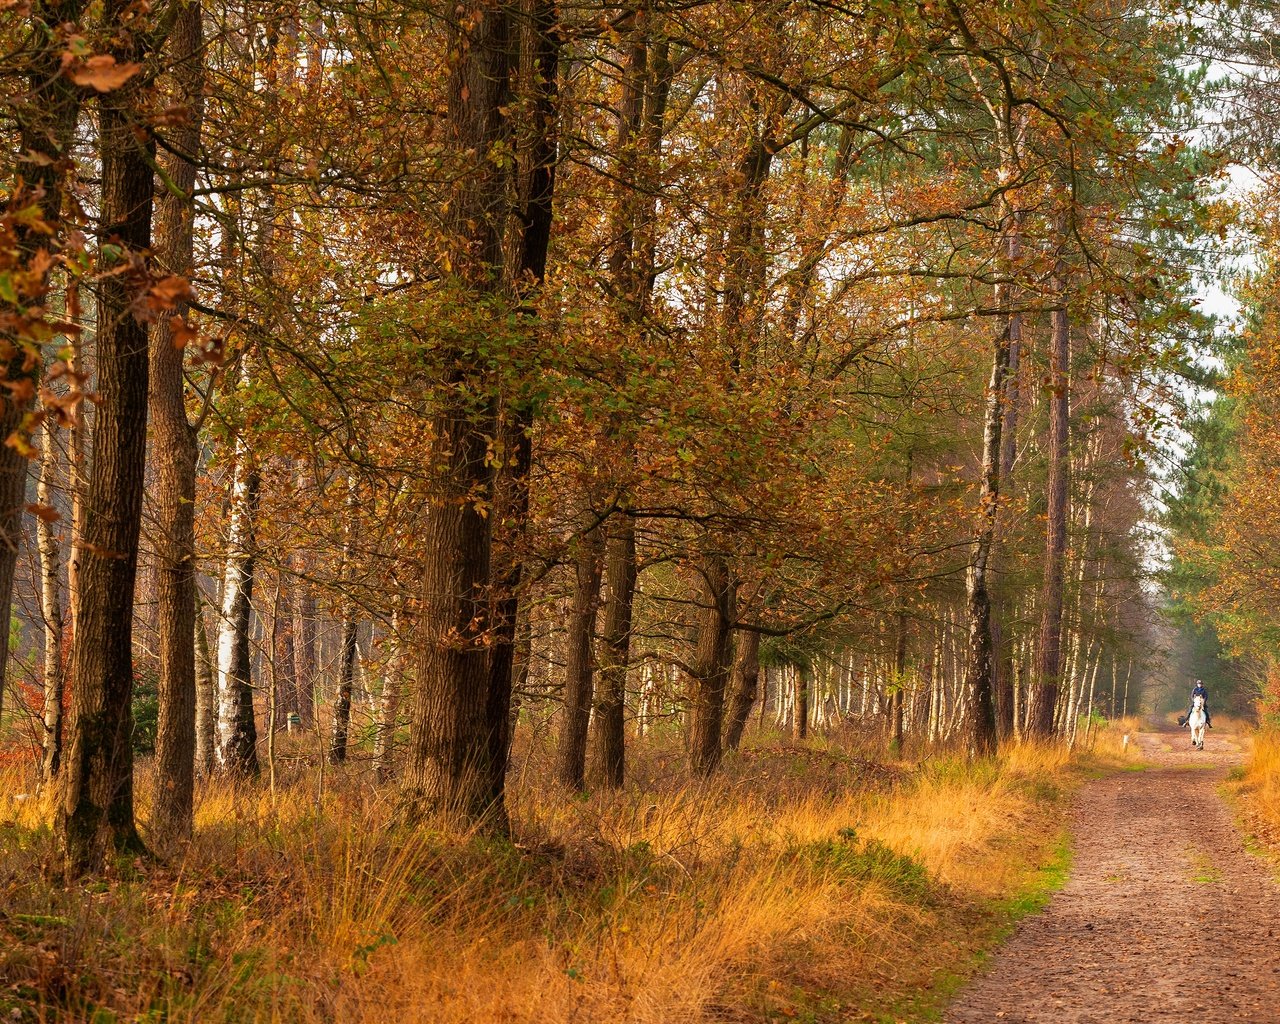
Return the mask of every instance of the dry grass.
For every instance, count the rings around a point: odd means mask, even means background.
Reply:
[[[848,1019],[853,1009],[881,1009],[964,968],[1003,923],[994,903],[1018,893],[1059,836],[1063,795],[1072,777],[1065,751],[1015,747],[993,764],[934,759],[918,766],[877,764],[825,747],[757,747],[731,759],[719,779],[697,786],[682,780],[676,750],[645,750],[634,767],[640,784],[618,794],[567,795],[518,784],[511,804],[518,842],[394,826],[390,800],[356,773],[321,781],[307,771],[284,781],[274,801],[263,788],[214,787],[201,793],[196,839],[163,867],[123,865],[110,881],[64,888],[50,874],[49,801],[37,798],[1,807],[0,872],[0,1015],[19,1010],[16,1020],[553,1022],[764,1020],[801,1013],[814,1021]],[[0,793],[22,791],[29,780],[9,768]],[[537,764],[517,778],[546,777]]]
[[[1243,769],[1231,773],[1237,804],[1251,833],[1274,856],[1280,856],[1280,733],[1274,729],[1261,728],[1253,734],[1251,756]]]

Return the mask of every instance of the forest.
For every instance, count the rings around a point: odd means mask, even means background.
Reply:
[[[1079,758],[1123,758],[1136,717],[1167,712],[1203,677],[1220,712],[1267,724],[1280,710],[1280,295],[1276,128],[1280,12],[1267,0],[859,0],[581,0],[0,0],[0,631],[0,1010],[21,1021],[863,1020],[927,989],[992,942],[1048,888]]]

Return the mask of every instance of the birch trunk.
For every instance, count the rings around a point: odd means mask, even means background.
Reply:
[[[403,595],[397,595],[396,606],[393,610],[388,640],[392,649],[389,657],[382,691],[378,701],[374,753],[374,775],[379,782],[386,782],[392,777],[395,738],[401,694],[403,687],[405,644],[402,638],[402,632],[406,627],[403,610]]]
[[[329,762],[336,765],[346,760],[357,652],[357,627],[354,602],[348,597],[343,600],[340,652],[339,680],[334,705],[330,747],[328,753]],[[358,506],[358,492],[355,476],[349,476],[347,484],[346,517],[340,574],[350,587],[353,572],[355,523]]]
[[[46,512],[36,517],[38,547],[40,562],[42,616],[44,621],[43,710],[44,731],[41,776],[46,785],[57,777],[62,757],[64,676],[63,665],[63,611],[61,595],[61,546],[52,515],[59,465],[58,451],[53,432],[53,419],[46,419],[36,501]]]
[[[227,547],[222,583],[222,601],[218,625],[216,652],[217,690],[217,715],[215,760],[218,771],[225,774],[257,775],[259,771],[251,673],[250,634],[255,566],[254,533],[260,480],[245,438],[239,438],[236,446]]]

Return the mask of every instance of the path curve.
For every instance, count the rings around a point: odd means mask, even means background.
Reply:
[[[1044,912],[1024,922],[1010,942],[993,957],[989,972],[963,990],[944,1018],[947,1024],[1116,1024],[1121,1021],[1148,1024],[1273,1024],[1280,1019],[1280,966],[1275,935],[1280,929],[1280,890],[1267,863],[1249,853],[1219,788],[1230,766],[1244,762],[1245,751],[1237,736],[1210,732],[1204,753],[1191,750],[1185,729],[1137,736],[1147,768],[1090,782],[1083,789],[1074,814],[1075,853],[1070,881]]]

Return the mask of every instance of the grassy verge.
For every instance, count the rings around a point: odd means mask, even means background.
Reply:
[[[1259,730],[1253,737],[1250,758],[1244,765],[1231,770],[1222,791],[1233,806],[1245,832],[1245,844],[1249,851],[1270,861],[1280,876],[1280,734],[1273,730]]]
[[[195,840],[162,868],[125,864],[108,880],[66,888],[47,873],[53,858],[49,800],[32,799],[0,807],[0,1018],[22,1021],[432,1021],[579,1022],[929,1020],[1018,918],[1037,909],[1065,878],[1064,812],[1081,768],[1062,751],[1015,746],[993,763],[934,758],[918,766],[870,762],[829,743],[822,748],[758,747],[733,758],[717,780],[697,787],[681,780],[676,750],[644,750],[634,766],[639,784],[619,794],[557,795],[541,784],[518,785],[512,802],[516,842],[394,825],[391,801],[356,773],[320,780],[305,769],[283,780],[274,800],[262,789],[211,788],[202,793]],[[9,770],[0,793],[24,791],[27,781]],[[545,778],[536,764],[516,777]]]

